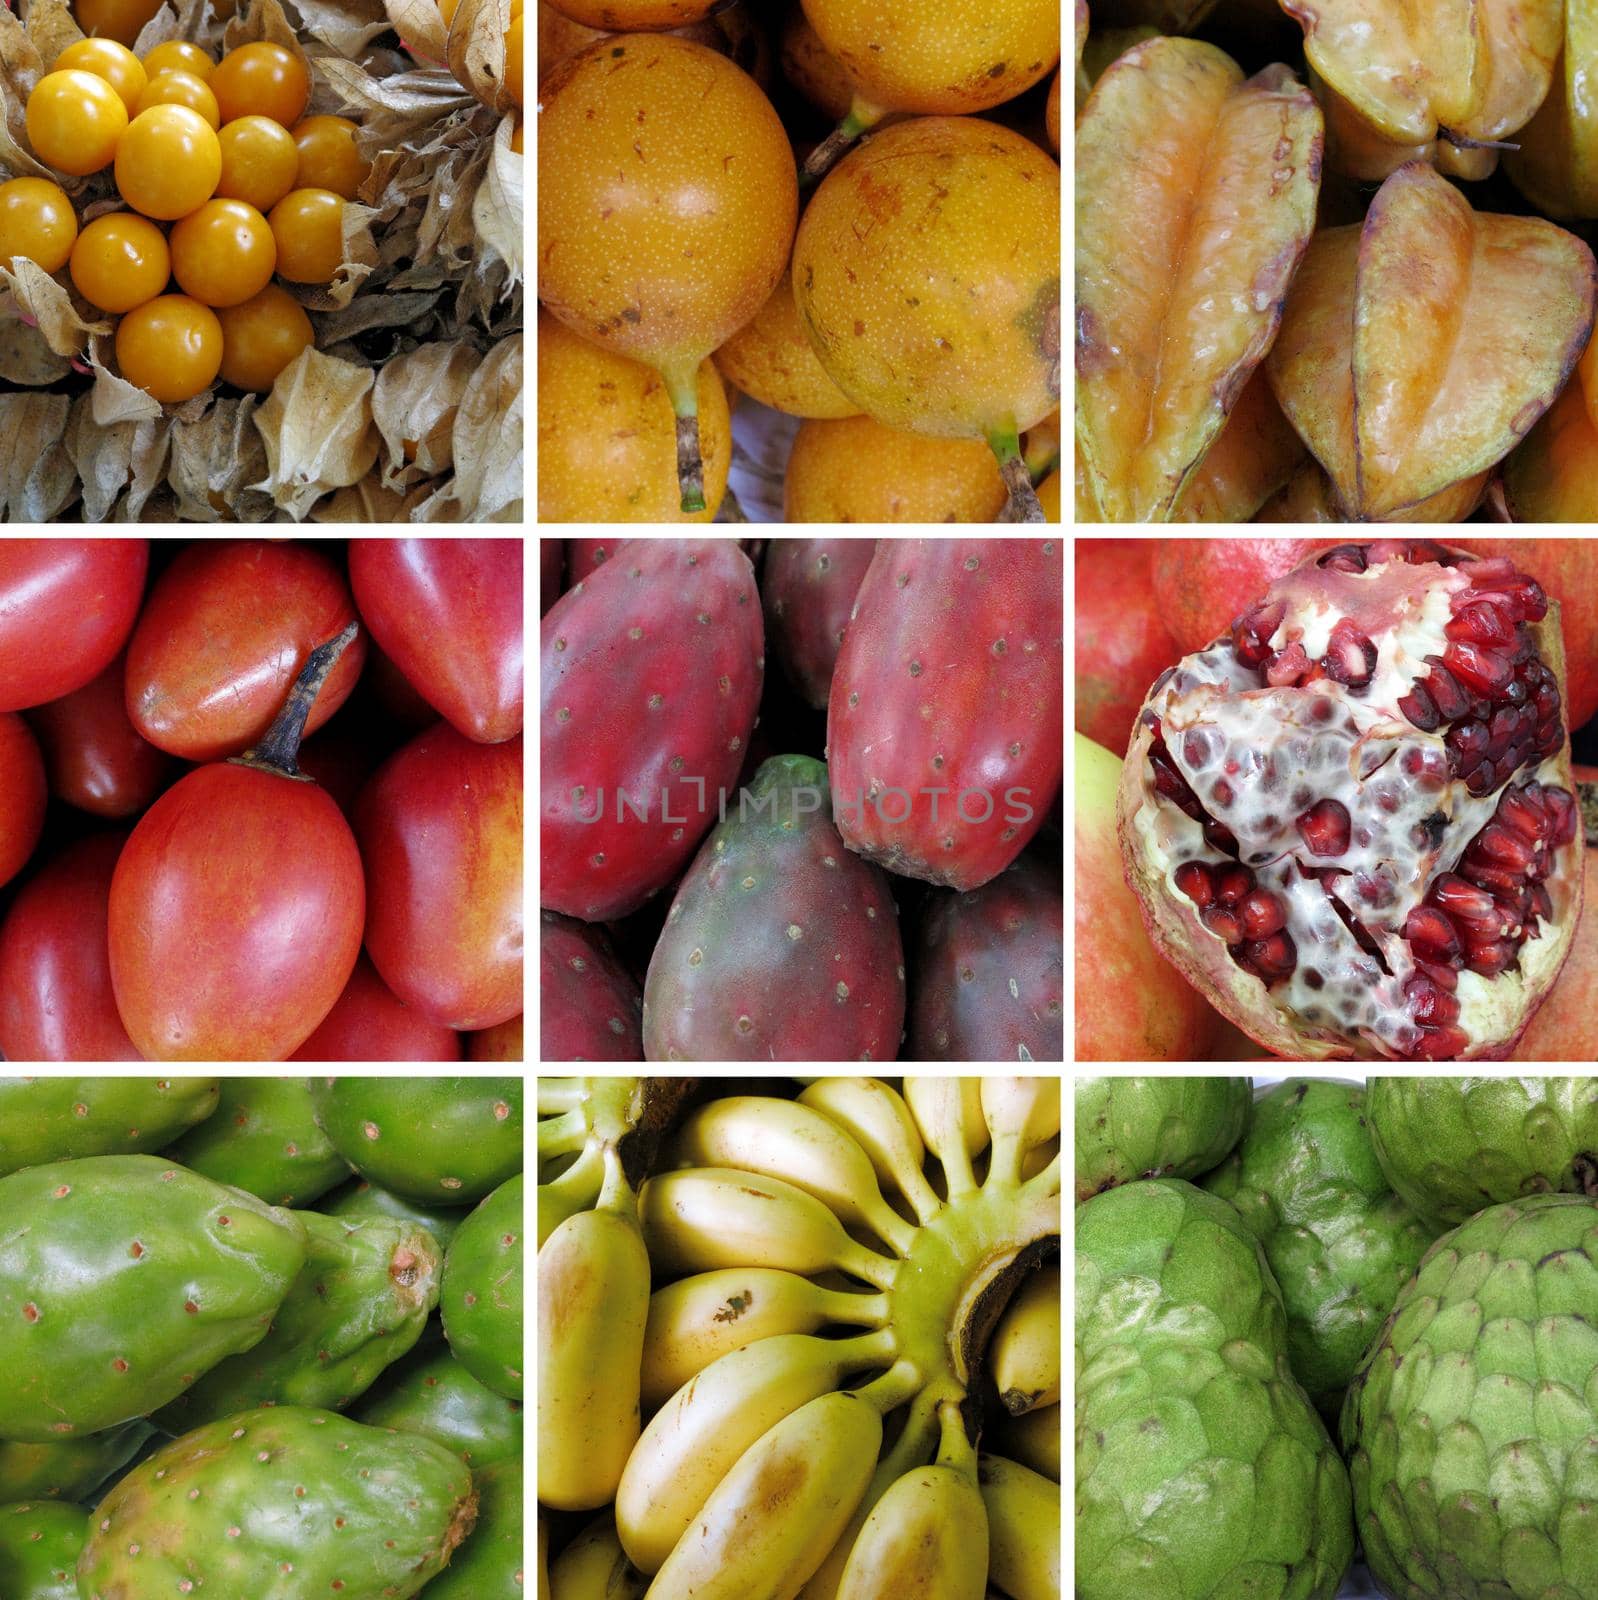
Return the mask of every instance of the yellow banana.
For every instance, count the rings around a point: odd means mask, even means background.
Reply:
[[[793,1600],[846,1524],[869,1481],[882,1440],[882,1420],[877,1408],[859,1392],[839,1391],[814,1398],[774,1425],[744,1452],[720,1482],[660,1570],[649,1592],[651,1600]]]
[[[989,1136],[982,1112],[980,1080],[973,1078],[907,1076],[904,1080],[904,1097],[920,1130],[923,1139],[943,1168],[948,1195],[956,1197],[975,1188],[971,1159],[986,1148]]]
[[[538,1600],[551,1600],[548,1558],[548,1528],[541,1512],[537,1518],[537,1532],[538,1554],[537,1585]]]
[[[686,1278],[653,1293],[643,1351],[641,1398],[645,1413],[654,1411],[698,1372],[723,1355],[775,1334],[811,1333],[827,1324],[881,1327],[888,1317],[886,1296],[829,1291],[796,1274],[767,1268],[727,1268]]]
[[[829,1077],[814,1080],[799,1096],[799,1102],[829,1118],[851,1135],[870,1158],[880,1183],[892,1186],[902,1195],[923,1225],[936,1215],[943,1205],[924,1176],[925,1148],[913,1117],[901,1096],[887,1084],[876,1078]]]
[[[990,1344],[989,1363],[1003,1405],[1013,1415],[1020,1415],[1039,1407],[1058,1404],[1061,1397],[1061,1276],[1058,1264],[1038,1269],[1025,1280],[1002,1315]]]
[[[616,1517],[621,1541],[632,1562],[646,1572],[656,1572],[734,1463],[768,1429],[809,1401],[837,1386],[848,1373],[892,1362],[896,1342],[890,1329],[845,1340],[829,1340],[806,1335],[776,1335],[719,1358],[677,1391],[648,1424],[627,1461],[616,1495]]]
[[[1014,1600],[1060,1600],[1060,1486],[1027,1467],[985,1452],[979,1460],[979,1479],[988,1517],[990,1574],[992,1581]]]
[[[802,1590],[798,1600],[836,1600],[842,1576],[856,1539],[873,1508],[894,1482],[912,1467],[926,1465],[936,1453],[938,1429],[936,1396],[931,1388],[923,1388],[912,1400],[898,1438],[881,1456],[867,1489],[841,1534]]]
[[[824,1202],[842,1221],[867,1228],[902,1256],[909,1254],[915,1231],[883,1201],[870,1159],[858,1143],[835,1122],[807,1105],[764,1096],[733,1096],[708,1103],[689,1116],[674,1141],[677,1155],[690,1166],[734,1168],[787,1181]]]
[[[1019,1417],[1001,1417],[997,1419],[995,1441],[1006,1455],[1057,1482],[1061,1482],[1061,1406],[1056,1404],[1037,1408]]]
[[[1058,1078],[1040,1077],[988,1077],[980,1080],[982,1112],[990,1132],[993,1146],[988,1181],[1011,1185],[1020,1181],[1021,1162],[1027,1150],[1058,1135],[1061,1125],[1060,1086]]]
[[[766,1266],[811,1275],[834,1266],[879,1288],[890,1288],[897,1264],[855,1242],[844,1231],[836,1216],[816,1198],[791,1184],[761,1174],[722,1168],[692,1168],[659,1174],[646,1183],[639,1198],[642,1227],[652,1261],[665,1273],[680,1274],[725,1267]]]
[[[619,1156],[612,1147],[604,1152],[605,1178],[597,1208],[568,1218],[558,1226],[538,1252],[538,1499],[545,1504],[563,1510],[595,1509],[613,1499],[628,1455],[639,1436],[639,1372],[649,1301],[650,1265]]]
[[[1023,1182],[1036,1176],[1043,1171],[1054,1161],[1058,1160],[1060,1149],[1060,1139],[1058,1134],[1052,1139],[1036,1145],[1026,1152],[1022,1160],[1020,1176]]]
[[[977,1482],[975,1453],[965,1433],[957,1403],[946,1401],[940,1408],[942,1447],[935,1465],[915,1468],[896,1479],[870,1513],[851,1551],[837,1592],[840,1600],[984,1600],[988,1567],[987,1514]]]
[[[618,1539],[613,1513],[609,1509],[583,1529],[559,1556],[550,1570],[552,1589],[550,1600],[642,1600],[651,1580],[629,1564]]]

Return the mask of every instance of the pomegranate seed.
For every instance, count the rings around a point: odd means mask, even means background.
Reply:
[[[1412,687],[1411,692],[1397,701],[1397,708],[1411,724],[1426,732],[1434,731],[1440,724],[1441,720],[1437,706],[1422,681],[1417,680]]]
[[[1461,872],[1474,884],[1500,897],[1516,892],[1525,882],[1525,873],[1475,860],[1461,864]]]
[[[1458,974],[1453,966],[1440,965],[1436,963],[1416,960],[1417,970],[1423,973],[1440,988],[1451,993],[1457,988]]]
[[[1297,827],[1311,853],[1318,857],[1329,857],[1343,854],[1349,846],[1351,829],[1348,811],[1339,801],[1324,798],[1297,819]]]
[[[1190,861],[1179,867],[1174,876],[1175,887],[1201,908],[1210,905],[1214,898],[1214,886],[1209,868],[1202,862]]]
[[[1233,867],[1223,872],[1216,881],[1216,895],[1221,904],[1235,907],[1254,886],[1253,874],[1243,867]]]
[[[1240,944],[1242,937],[1241,921],[1236,912],[1228,907],[1216,905],[1205,908],[1200,914],[1200,919],[1204,926],[1221,938],[1229,945]]]
[[[1365,571],[1367,567],[1366,549],[1356,544],[1350,544],[1336,547],[1326,552],[1318,559],[1318,563],[1323,569],[1357,574]]]
[[[1278,899],[1267,890],[1256,888],[1238,902],[1237,908],[1244,935],[1251,940],[1261,940],[1285,927],[1286,915]]]
[[[1310,671],[1311,662],[1301,643],[1295,641],[1283,649],[1275,652],[1266,659],[1263,666],[1263,675],[1267,684],[1273,687],[1288,687],[1300,684]]]
[[[1481,601],[1474,604],[1466,605],[1453,616],[1444,628],[1445,636],[1453,641],[1472,641],[1478,644],[1492,646],[1513,645],[1516,641],[1516,624],[1501,605]]]
[[[1431,906],[1420,906],[1411,911],[1405,921],[1403,932],[1416,954],[1437,961],[1445,961],[1458,956],[1460,947],[1453,925],[1443,912]]]
[[[1202,730],[1193,730],[1184,735],[1182,743],[1182,755],[1187,766],[1195,770],[1200,770],[1207,765],[1211,757],[1210,739]]]
[[[1533,915],[1545,922],[1551,922],[1553,918],[1553,905],[1549,891],[1544,883],[1536,882],[1530,886],[1530,906],[1526,914],[1526,920],[1529,924]]]
[[[1511,559],[1506,554],[1487,558],[1480,558],[1466,565],[1466,575],[1471,588],[1491,588],[1518,575]]]
[[[1444,661],[1449,668],[1464,684],[1486,695],[1500,689],[1509,681],[1512,671],[1509,661],[1502,655],[1466,641],[1452,641],[1444,653]]]
[[[1296,949],[1290,937],[1284,932],[1277,932],[1268,938],[1251,941],[1245,945],[1243,955],[1261,976],[1268,978],[1288,976],[1296,965]]]
[[[1444,1027],[1422,1029],[1422,1040],[1414,1052],[1415,1059],[1438,1060],[1455,1059],[1469,1044],[1468,1036],[1456,1026],[1449,1025]]]
[[[1549,786],[1542,789],[1541,794],[1550,816],[1550,840],[1555,847],[1569,843],[1575,837],[1577,822],[1577,809],[1575,800],[1566,790]]]
[[[1466,964],[1471,970],[1484,977],[1494,977],[1508,969],[1516,961],[1516,947],[1507,938],[1470,948],[1467,954]]]
[[[1509,751],[1519,727],[1519,716],[1516,708],[1505,705],[1495,712],[1488,727],[1489,742],[1486,756],[1496,762]]]
[[[1472,843],[1472,850],[1479,850],[1491,859],[1524,873],[1535,859],[1536,848],[1517,833],[1495,822],[1488,824]]]
[[[1453,873],[1442,873],[1433,885],[1430,897],[1440,909],[1456,920],[1462,919],[1480,921],[1491,917],[1494,913],[1494,903],[1490,895]]]
[[[1327,677],[1351,687],[1361,687],[1368,683],[1377,663],[1378,653],[1375,644],[1346,616],[1334,625],[1328,640],[1328,649],[1320,664]]]
[[[1489,740],[1487,730],[1480,722],[1462,722],[1454,725],[1445,736],[1445,741],[1456,776],[1467,776],[1479,766],[1487,750]]]
[[[1451,1023],[1457,1020],[1460,1012],[1460,1003],[1455,996],[1440,989],[1427,978],[1416,975],[1405,984],[1405,992],[1411,1003],[1411,1012],[1417,1022],[1432,1025]]]
[[[1470,699],[1439,656],[1430,656],[1425,659],[1432,670],[1425,681],[1429,692],[1437,706],[1442,721],[1453,722],[1466,715],[1470,708]]]
[[[1269,640],[1279,626],[1285,613],[1285,600],[1277,600],[1257,607],[1243,614],[1234,622],[1232,632],[1234,649],[1238,658],[1244,665],[1255,667],[1260,665],[1270,653]]]

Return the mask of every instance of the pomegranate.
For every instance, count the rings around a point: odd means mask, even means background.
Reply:
[[[1156,944],[1223,1014],[1270,1051],[1295,1059],[1504,1059],[1555,980],[1569,948],[1582,897],[1582,849],[1562,704],[1564,665],[1557,606],[1505,556],[1481,559],[1427,540],[1384,540],[1325,550],[1273,584],[1220,638],[1160,676],[1142,710],[1118,791],[1118,831],[1128,876]]]
[[[1143,539],[1084,539],[1076,541],[1075,560],[1076,633],[1075,728],[1094,742],[1120,755],[1127,748],[1144,696],[1155,677],[1181,655],[1156,608],[1151,584],[1150,557],[1155,546]]]

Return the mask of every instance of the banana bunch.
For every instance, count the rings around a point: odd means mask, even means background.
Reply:
[[[811,1078],[797,1099],[737,1094],[703,1104],[681,1124],[634,1201],[614,1149],[616,1119],[637,1121],[636,1101],[595,1095],[593,1079],[549,1095],[549,1139],[541,1122],[540,1161],[569,1159],[549,1215],[573,1204],[540,1249],[540,1503],[599,1513],[548,1567],[555,1600],[981,1600],[996,1583],[1016,1600],[1058,1599],[1059,1489],[1036,1469],[1059,1461],[1058,1267],[1032,1273],[1001,1320],[988,1361],[1016,1417],[997,1412],[1004,1457],[978,1451],[969,1433],[967,1324],[994,1280],[1059,1232],[1059,1081],[1045,1078],[906,1078],[902,1092],[877,1078]],[[1052,1294],[1055,1352],[1045,1352]]]
[[[642,1108],[642,1080],[632,1077],[604,1078],[540,1078],[537,1082],[538,1129],[538,1239],[539,1249],[561,1221],[595,1205],[604,1179],[604,1150],[615,1145],[635,1126]]]

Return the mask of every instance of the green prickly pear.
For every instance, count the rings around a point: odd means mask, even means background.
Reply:
[[[350,1176],[348,1163],[336,1152],[315,1122],[309,1090],[303,1079],[278,1077],[222,1079],[221,1098],[215,1114],[166,1149],[167,1157],[215,1181],[241,1188],[275,1205],[302,1209]]]
[[[78,1558],[89,1532],[89,1513],[81,1506],[52,1501],[0,1505],[0,1595],[6,1600],[80,1600],[75,1574]]]
[[[362,1176],[400,1196],[430,1204],[468,1204],[479,1200],[521,1169],[523,1152],[523,1084],[519,1078],[406,1078],[328,1077],[308,1080],[317,1120],[334,1147]]]
[[[228,1600],[292,1600],[335,1595],[341,1600],[409,1600],[439,1573],[476,1522],[477,1498],[470,1472],[456,1454],[420,1435],[368,1428],[329,1411],[287,1406],[251,1410],[201,1427],[164,1447],[119,1481],[94,1512],[77,1570],[80,1600],[170,1600],[193,1593]]]
[[[354,1218],[379,1216],[418,1223],[434,1236],[441,1246],[447,1247],[457,1229],[469,1214],[469,1208],[423,1205],[396,1195],[363,1179],[356,1180],[318,1201],[316,1209],[326,1215]]]
[[[111,1429],[53,1443],[0,1440],[0,1505],[38,1499],[82,1501],[90,1499],[94,1491],[128,1463],[154,1430],[143,1418]]]
[[[157,1425],[173,1435],[259,1404],[285,1404],[342,1409],[365,1392],[389,1364],[412,1349],[438,1300],[442,1254],[430,1234],[415,1225],[382,1218],[344,1219],[294,1212],[307,1231],[307,1260],[273,1319],[271,1332],[250,1350],[222,1362],[154,1416]]]
[[[502,1185],[477,1208],[459,1230],[448,1251],[444,1269],[441,1308],[444,1329],[454,1355],[471,1374],[496,1393],[518,1400],[523,1396],[523,1178],[519,1174]]]
[[[5,1329],[6,1381],[0,1387],[0,1437],[44,1443],[109,1428],[163,1406],[219,1362],[260,1342],[305,1260],[308,1238],[299,1217],[153,1156],[103,1156],[30,1167],[0,1180],[0,1328]]]
[[[784,755],[768,759],[699,852],[676,895],[650,962],[645,988],[644,1035],[646,1058],[652,1061],[768,1060],[893,1060],[898,1053],[905,1007],[904,967],[897,912],[887,878],[880,869],[845,848],[832,819],[826,766],[808,756]]]
[[[478,1381],[440,1341],[419,1347],[387,1371],[379,1383],[350,1411],[353,1418],[371,1425],[424,1434],[458,1453],[474,1470],[510,1458],[521,1459],[523,1443],[523,1403],[496,1393]]]
[[[478,1521],[473,1532],[452,1559],[446,1570],[429,1585],[424,1600],[524,1600],[523,1550],[524,1546],[524,1471],[520,1457],[499,1462],[474,1473],[474,1483],[479,1495]]]
[[[158,1078],[68,1078],[22,1077],[0,1079],[0,1176],[42,1163],[102,1155],[144,1153],[158,1150],[214,1113],[218,1104],[220,1080],[214,1077]]]

